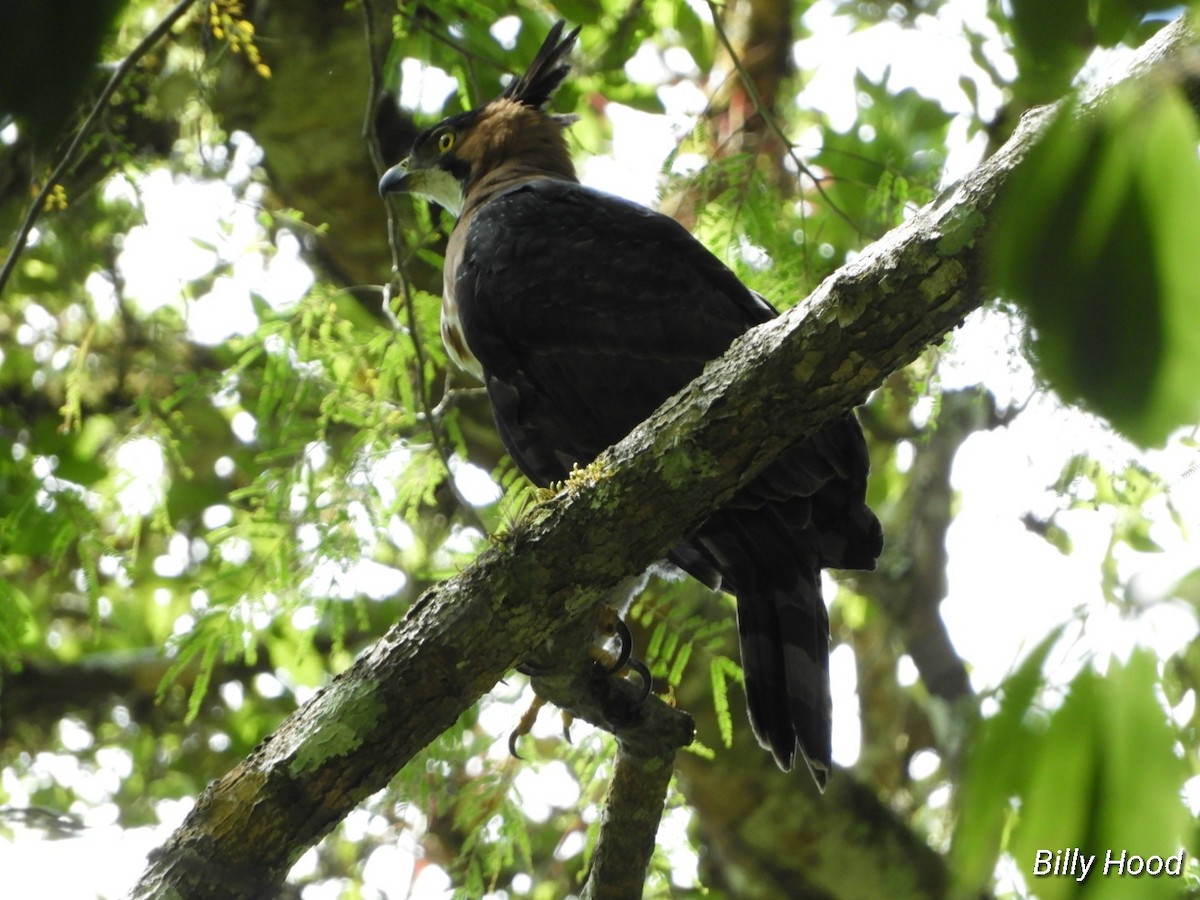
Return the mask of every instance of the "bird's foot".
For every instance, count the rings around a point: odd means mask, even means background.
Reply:
[[[597,631],[598,641],[593,646],[590,652],[592,659],[602,667],[607,675],[622,677],[632,672],[639,677],[642,687],[641,700],[645,700],[652,688],[652,677],[647,666],[643,662],[632,655],[633,645],[632,634],[616,609],[605,604],[601,609],[597,621]],[[615,652],[608,649],[609,642],[615,642],[616,646]]]
[[[511,756],[520,760],[524,759],[518,751],[517,743],[519,739],[531,732],[541,708],[548,702],[543,698],[535,695],[533,700],[510,735],[508,741],[508,748]],[[574,719],[572,715],[564,710],[560,712],[562,718],[563,738],[568,743],[572,743],[570,727]]]
[[[652,678],[646,665],[640,660],[632,656],[633,640],[631,632],[616,610],[608,605],[603,605],[596,619],[593,640],[588,652],[589,658],[601,667],[607,675],[622,676],[631,672],[638,674],[647,696],[652,687]],[[561,664],[540,662],[530,659],[516,665],[516,671],[529,677],[544,677],[559,674],[562,670]]]
[[[604,678],[614,677],[624,679],[631,673],[638,677],[638,693],[633,702],[640,706],[649,695],[653,686],[653,679],[645,663],[633,656],[633,639],[628,627],[613,607],[604,605],[596,619],[587,654],[583,661],[588,666],[598,667]],[[537,661],[528,660],[517,666],[517,671],[530,677],[537,695],[508,739],[509,751],[515,758],[522,758],[516,748],[518,740],[531,731],[541,708],[547,702],[541,695],[539,685],[545,690],[551,680],[576,677],[573,673],[583,674],[578,651],[563,660],[553,660],[555,647],[553,642],[546,642],[547,655]],[[571,742],[569,729],[573,716],[563,710],[563,738]]]

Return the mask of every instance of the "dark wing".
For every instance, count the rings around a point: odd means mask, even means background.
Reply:
[[[672,219],[626,201],[565,181],[529,181],[488,201],[470,219],[454,286],[465,341],[481,363],[501,438],[521,470],[541,485],[566,477],[573,463],[585,464],[628,433],[748,329],[775,316],[775,311]],[[868,460],[858,421],[848,414],[792,449],[670,553],[671,560],[701,580],[736,593],[748,701],[755,732],[784,768],[790,768],[798,742],[821,784],[829,765],[828,622],[820,591],[821,566],[872,568],[881,545],[879,524],[864,502]]]
[[[487,202],[470,220],[455,286],[459,316],[468,346],[481,363],[505,444],[522,470],[540,484],[564,478],[574,463],[585,463],[627,434],[667,398],[698,375],[705,362],[719,356],[740,333],[776,314],[674,220],[618,198],[563,181],[545,180],[525,184]]]

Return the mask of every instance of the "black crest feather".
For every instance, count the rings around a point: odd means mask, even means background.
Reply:
[[[535,109],[541,109],[569,72],[570,66],[567,58],[576,41],[580,28],[576,28],[560,40],[565,24],[564,20],[558,20],[550,30],[541,47],[525,73],[511,81],[501,96]]]

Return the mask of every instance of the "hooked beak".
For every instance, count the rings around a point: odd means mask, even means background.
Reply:
[[[379,182],[378,190],[381,197],[386,197],[388,193],[408,192],[410,188],[408,183],[410,179],[409,166],[409,160],[406,158],[386,171]]]
[[[450,211],[455,217],[460,214],[464,199],[462,186],[455,177],[443,169],[435,167],[414,166],[410,156],[385,172],[378,185],[380,195],[385,198],[390,193],[407,193],[429,199]]]

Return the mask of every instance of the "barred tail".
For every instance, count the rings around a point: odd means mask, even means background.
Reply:
[[[742,662],[750,721],[758,742],[771,751],[780,768],[790,771],[798,750],[821,790],[825,787],[832,766],[831,753],[832,709],[829,678],[829,633],[827,613],[819,591],[819,574],[814,572],[793,593],[771,588],[763,592],[742,590],[737,597],[738,621]]]

